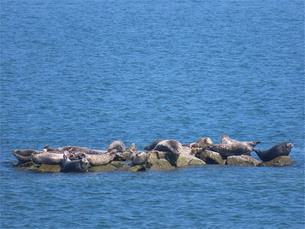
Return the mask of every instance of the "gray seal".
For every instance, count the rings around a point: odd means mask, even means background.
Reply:
[[[208,146],[207,149],[217,152],[224,158],[227,158],[228,156],[241,155],[248,155],[250,156],[252,151],[254,151],[254,147],[261,142],[259,141],[252,141],[242,142],[232,139],[230,139],[228,135],[224,134],[222,136],[222,143],[220,144],[213,144]]]
[[[39,165],[44,164],[55,165],[62,164],[63,160],[63,153],[56,153],[42,152],[44,153],[34,154],[32,156],[32,160],[34,163]]]
[[[39,154],[40,152],[36,150],[29,149],[25,149],[23,150],[16,150],[12,152],[12,156],[13,154],[17,159],[19,162],[23,163],[28,162],[32,160],[32,155]]]
[[[293,146],[293,144],[288,142],[283,142],[285,143],[280,143],[276,145],[275,145],[269,149],[264,151],[261,151],[256,149],[254,150],[257,154],[260,159],[265,162],[266,161],[270,161],[275,158],[279,156],[288,156],[290,153]]]
[[[158,139],[156,140],[150,144],[145,147],[144,149],[148,151],[150,151],[154,149],[158,143],[162,141],[161,139]]]
[[[62,171],[63,172],[87,172],[90,165],[86,157],[80,158],[74,156],[76,155],[70,155],[69,152],[65,151],[63,154]]]
[[[142,165],[146,163],[148,159],[148,154],[146,152],[138,151],[134,151],[136,152],[132,152],[131,156],[130,160],[131,159],[132,164],[137,165]]]

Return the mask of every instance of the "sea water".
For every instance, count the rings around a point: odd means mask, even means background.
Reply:
[[[304,228],[304,4],[302,0],[258,1],[236,0],[218,1],[206,0],[194,1],[188,0],[140,1],[114,0],[69,1],[1,0],[1,177],[1,228]],[[43,174],[21,171],[11,165],[18,160],[10,153],[16,149],[31,149],[42,150],[45,145],[60,147],[70,145],[83,146],[96,149],[105,149],[113,140],[122,140],[127,147],[133,143],[141,150],[156,139],[175,139],[183,143],[195,142],[202,137],[209,137],[218,144],[222,133],[227,133],[231,138],[243,141],[253,140],[262,142],[255,147],[263,151],[280,142],[292,142],[294,146],[290,155],[295,163],[290,167],[243,167],[210,165],[163,172],[149,172],[136,173],[110,172],[75,174]]]

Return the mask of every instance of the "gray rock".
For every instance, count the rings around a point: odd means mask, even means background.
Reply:
[[[198,166],[205,165],[206,163],[200,159],[194,156],[187,154],[183,154],[185,153],[181,154],[180,154],[176,162],[176,167],[180,168],[185,167],[194,166]]]
[[[262,163],[261,162],[250,156],[246,155],[241,155],[239,156],[231,156],[227,157],[226,163],[229,165],[247,166],[258,166]]]
[[[224,161],[219,153],[208,150],[205,150],[200,153],[199,158],[205,162],[207,164],[217,164],[224,165],[225,163],[225,161]]]
[[[275,166],[279,167],[284,166],[289,166],[293,164],[293,162],[290,156],[279,156],[269,161],[263,162],[262,161],[261,166]]]

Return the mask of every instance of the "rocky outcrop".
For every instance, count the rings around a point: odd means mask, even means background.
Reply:
[[[231,156],[227,157],[226,163],[229,165],[246,166],[259,166],[261,162],[250,156],[246,155],[242,155],[238,156]]]
[[[176,167],[174,167],[165,159],[157,159],[153,165],[152,165],[150,169],[156,171],[171,170],[175,168]]]
[[[20,161],[15,166],[23,170],[42,172],[77,172],[118,171],[144,171],[149,169],[154,170],[168,170],[192,166],[201,166],[209,164],[248,166],[285,166],[294,164],[288,155],[293,147],[292,143],[285,142],[276,145],[265,151],[260,151],[253,148],[259,141],[240,142],[230,138],[227,134],[222,134],[221,144],[213,144],[210,138],[201,138],[196,143],[184,144],[172,139],[164,140],[157,140],[145,147],[147,152],[137,150],[135,143],[126,149],[123,141],[114,141],[108,146],[106,151],[100,150],[90,149],[86,147],[68,146],[57,148],[53,148],[47,145],[40,151],[29,149],[12,151],[12,154]],[[258,161],[250,155],[252,151],[255,151],[263,162]]]
[[[216,164],[223,165],[225,164],[225,160],[223,160],[223,159],[219,153],[208,150],[203,150],[203,151],[199,153],[198,157],[202,160],[207,164]]]
[[[260,166],[275,166],[279,167],[284,166],[289,166],[293,164],[293,162],[290,156],[279,156],[269,161],[263,162],[262,162]]]

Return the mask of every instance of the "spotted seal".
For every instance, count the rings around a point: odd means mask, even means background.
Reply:
[[[148,159],[148,154],[146,152],[138,151],[134,151],[136,152],[132,152],[131,156],[130,160],[131,158],[131,162],[135,165],[141,165],[146,163]]]
[[[65,151],[63,154],[62,170],[60,171],[65,172],[87,172],[90,165],[86,157],[80,158],[75,159],[70,157],[74,157],[75,156],[71,156],[68,151]]]
[[[33,154],[32,157],[32,161],[36,164],[42,164],[57,165],[62,164],[63,158],[63,153],[55,153],[44,152],[37,154]]]
[[[214,152],[218,152],[223,158],[229,157],[227,156],[242,155],[251,155],[251,153],[254,149],[255,146],[261,142],[259,141],[252,141],[242,142],[232,139],[231,140],[227,134],[223,134],[222,137],[222,143],[220,144],[212,144],[206,147]]]
[[[270,149],[263,151],[262,151],[255,149],[254,150],[260,159],[265,162],[266,161],[270,161],[275,158],[279,156],[287,156],[290,154],[291,150],[294,145],[293,144],[288,142],[283,142],[285,143],[280,143],[271,147]]]

